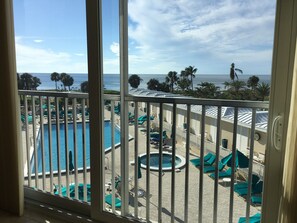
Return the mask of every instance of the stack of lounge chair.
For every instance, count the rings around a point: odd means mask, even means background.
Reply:
[[[259,213],[254,214],[256,215],[250,216],[249,221],[249,223],[260,223],[261,221],[261,214]],[[247,221],[246,217],[240,217],[238,223],[247,223]]]
[[[140,125],[145,124],[143,123],[147,121],[147,115],[143,115],[144,116],[140,116],[138,119],[138,125]],[[154,116],[150,116],[150,120],[154,120]]]
[[[232,168],[231,167],[226,170],[219,171],[218,178],[221,179],[219,178],[224,178],[231,177],[232,172]],[[215,173],[211,173],[209,176],[214,179],[215,179]]]
[[[160,133],[158,132],[154,132],[150,133],[150,140],[154,142],[159,142],[160,140]],[[163,140],[167,138],[167,134],[165,130],[162,132],[162,138]]]
[[[203,159],[204,161],[204,166],[210,166],[215,162],[216,156],[216,155],[212,153],[209,153],[205,155]],[[196,158],[189,161],[196,167],[199,167],[201,163],[201,159],[200,158]]]

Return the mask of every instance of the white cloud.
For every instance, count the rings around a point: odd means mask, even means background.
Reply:
[[[34,39],[33,41],[36,43],[40,43],[44,41],[40,39]]]
[[[129,0],[129,15],[132,22],[129,27],[129,37],[133,43],[131,53],[138,57],[146,61],[147,67],[142,64],[138,66],[130,60],[131,64],[135,64],[134,68],[145,69],[146,67],[147,73],[154,72],[151,68],[160,67],[159,73],[166,73],[174,68],[178,71],[189,65],[194,65],[198,68],[200,73],[207,73],[211,72],[220,73],[225,73],[229,70],[215,70],[216,64],[223,63],[229,65],[231,62],[236,61],[243,65],[254,61],[254,65],[247,68],[245,73],[255,73],[254,69],[258,69],[258,72],[269,73],[271,64],[266,62],[271,60],[275,8],[275,4],[272,0],[255,1],[257,0],[245,1],[218,0],[206,1],[196,1],[184,0],[162,1],[157,0],[145,1]],[[210,60],[214,66],[209,68]],[[176,65],[173,67],[165,67],[169,65]]]
[[[115,54],[115,55],[119,57],[119,43],[113,42],[110,46],[110,48],[111,52]]]
[[[21,37],[15,37],[16,44],[16,48],[17,70],[19,72],[51,72],[55,71],[59,72],[80,73],[86,73],[87,69],[87,63],[85,60],[79,61],[74,60],[70,54],[66,52],[57,52],[50,49],[45,49],[38,47],[34,47],[24,44]]]

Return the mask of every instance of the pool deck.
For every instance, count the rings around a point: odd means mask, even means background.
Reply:
[[[141,169],[142,177],[138,180],[140,189],[144,191],[144,196],[139,198],[139,202],[138,209],[140,218],[146,218],[146,199],[150,198],[150,219],[153,223],[158,221],[158,186],[159,176],[157,171],[150,171],[150,194],[146,194],[146,180],[147,174],[145,169]],[[190,163],[189,165],[189,181],[187,185],[189,189],[188,194],[189,198],[188,209],[189,222],[198,222],[199,184],[200,171]],[[175,172],[175,191],[174,195],[175,199],[175,222],[184,222],[184,208],[185,186],[185,170],[183,167],[179,172]],[[203,206],[202,217],[204,223],[213,222],[214,188],[214,180],[206,174],[203,174],[204,187],[203,188]],[[162,176],[162,218],[163,222],[170,222],[171,216],[171,188],[172,176],[171,172],[165,172]],[[230,187],[231,186],[220,182],[218,189],[218,222],[229,222]],[[245,216],[246,208],[246,201],[235,193],[234,194],[233,222],[238,222],[238,217]],[[111,153],[107,153],[105,161],[106,170],[105,175],[106,183],[111,182]],[[139,154],[146,152],[146,137],[145,133],[138,131],[139,142],[138,146],[139,150]],[[120,175],[120,156],[121,146],[115,150],[115,174]],[[176,153],[181,156],[185,157],[185,146],[183,142],[177,142],[176,147]],[[129,163],[134,161],[134,146],[135,140],[129,141]],[[134,183],[134,165],[129,165],[129,175],[131,179],[129,187],[132,191]],[[197,158],[199,149],[194,149],[190,151],[190,159]],[[250,206],[250,216],[260,211],[260,207]],[[130,211],[134,214],[133,198],[133,193],[131,193],[130,200]],[[129,125],[129,135],[134,136],[134,125]],[[48,176],[46,179],[46,191],[50,191],[50,182]],[[79,172],[78,177],[78,183],[83,183],[83,174]],[[158,151],[158,147],[151,145],[150,150],[152,152]],[[109,111],[105,110],[105,119],[109,119],[110,115]],[[70,175],[69,179],[69,183],[74,183],[74,175]],[[87,183],[90,183],[90,173],[88,172],[86,176]],[[61,179],[64,186],[66,183],[66,178],[64,174]],[[57,184],[58,180],[55,175],[53,183]],[[115,116],[117,124],[119,122],[119,116]],[[23,147],[24,154],[26,154],[26,146]],[[41,188],[42,182],[39,178],[39,185]],[[32,179],[32,187],[36,184]],[[26,160],[24,155],[24,165]],[[25,135],[23,130],[23,137]]]

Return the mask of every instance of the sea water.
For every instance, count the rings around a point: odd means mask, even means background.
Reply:
[[[202,82],[210,82],[223,89],[224,87],[224,82],[230,81],[229,74],[207,74],[209,75],[201,74],[196,74],[196,76],[193,80],[194,84],[193,83],[194,88]],[[120,74],[104,74],[103,78],[104,84],[105,89],[112,90],[120,90]],[[50,80],[50,73],[32,73],[32,75],[38,77],[41,81],[41,85],[36,89],[40,90],[55,89],[56,87],[55,82]],[[155,78],[161,82],[165,81],[166,74],[139,74],[139,76],[142,80],[140,84],[139,88],[147,88],[147,83],[150,79]],[[79,90],[81,83],[88,80],[87,74],[80,74],[76,73],[74,74],[69,74],[74,78],[74,83],[71,87],[72,90]],[[256,75],[260,79],[259,83],[263,82],[270,84],[271,75]],[[247,81],[252,75],[239,75],[239,80],[243,81]],[[63,88],[62,82],[58,82],[58,88],[61,89]]]

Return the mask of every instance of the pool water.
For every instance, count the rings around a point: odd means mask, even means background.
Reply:
[[[77,123],[76,137],[77,153],[77,163],[78,168],[83,168],[83,138],[82,123]],[[66,170],[66,155],[69,156],[69,154],[66,154],[65,139],[65,127],[64,123],[60,123],[60,138],[59,136],[60,144],[60,158],[61,170]],[[52,151],[52,155],[53,171],[58,171],[57,143],[57,137],[56,124],[52,124],[52,132],[51,136],[52,138],[51,143]],[[49,150],[49,132],[49,128],[48,124],[44,124],[44,142],[45,164],[45,170],[46,172],[50,171]],[[111,125],[110,121],[104,121],[104,143],[106,152],[111,149]],[[74,137],[73,124],[68,122],[68,150],[72,152],[72,157],[73,163],[75,166],[74,159]],[[89,124],[87,121],[86,126],[86,143],[85,141],[86,149],[86,164],[88,168],[90,165],[90,143]],[[42,162],[41,149],[40,130],[37,138],[38,154],[38,172],[42,172]],[[120,131],[118,127],[114,127],[114,135],[115,145],[120,144]],[[32,173],[36,172],[35,171],[34,162],[34,156],[32,156],[31,163],[32,169]]]
[[[162,165],[162,169],[172,168],[172,156],[171,154],[163,153]],[[151,154],[150,155],[150,168],[159,168],[159,153],[153,153]],[[147,155],[142,155],[140,159],[141,163],[145,165],[146,166],[147,164],[147,160],[146,162]],[[178,157],[176,157],[175,162],[175,166],[177,166],[183,161]]]

